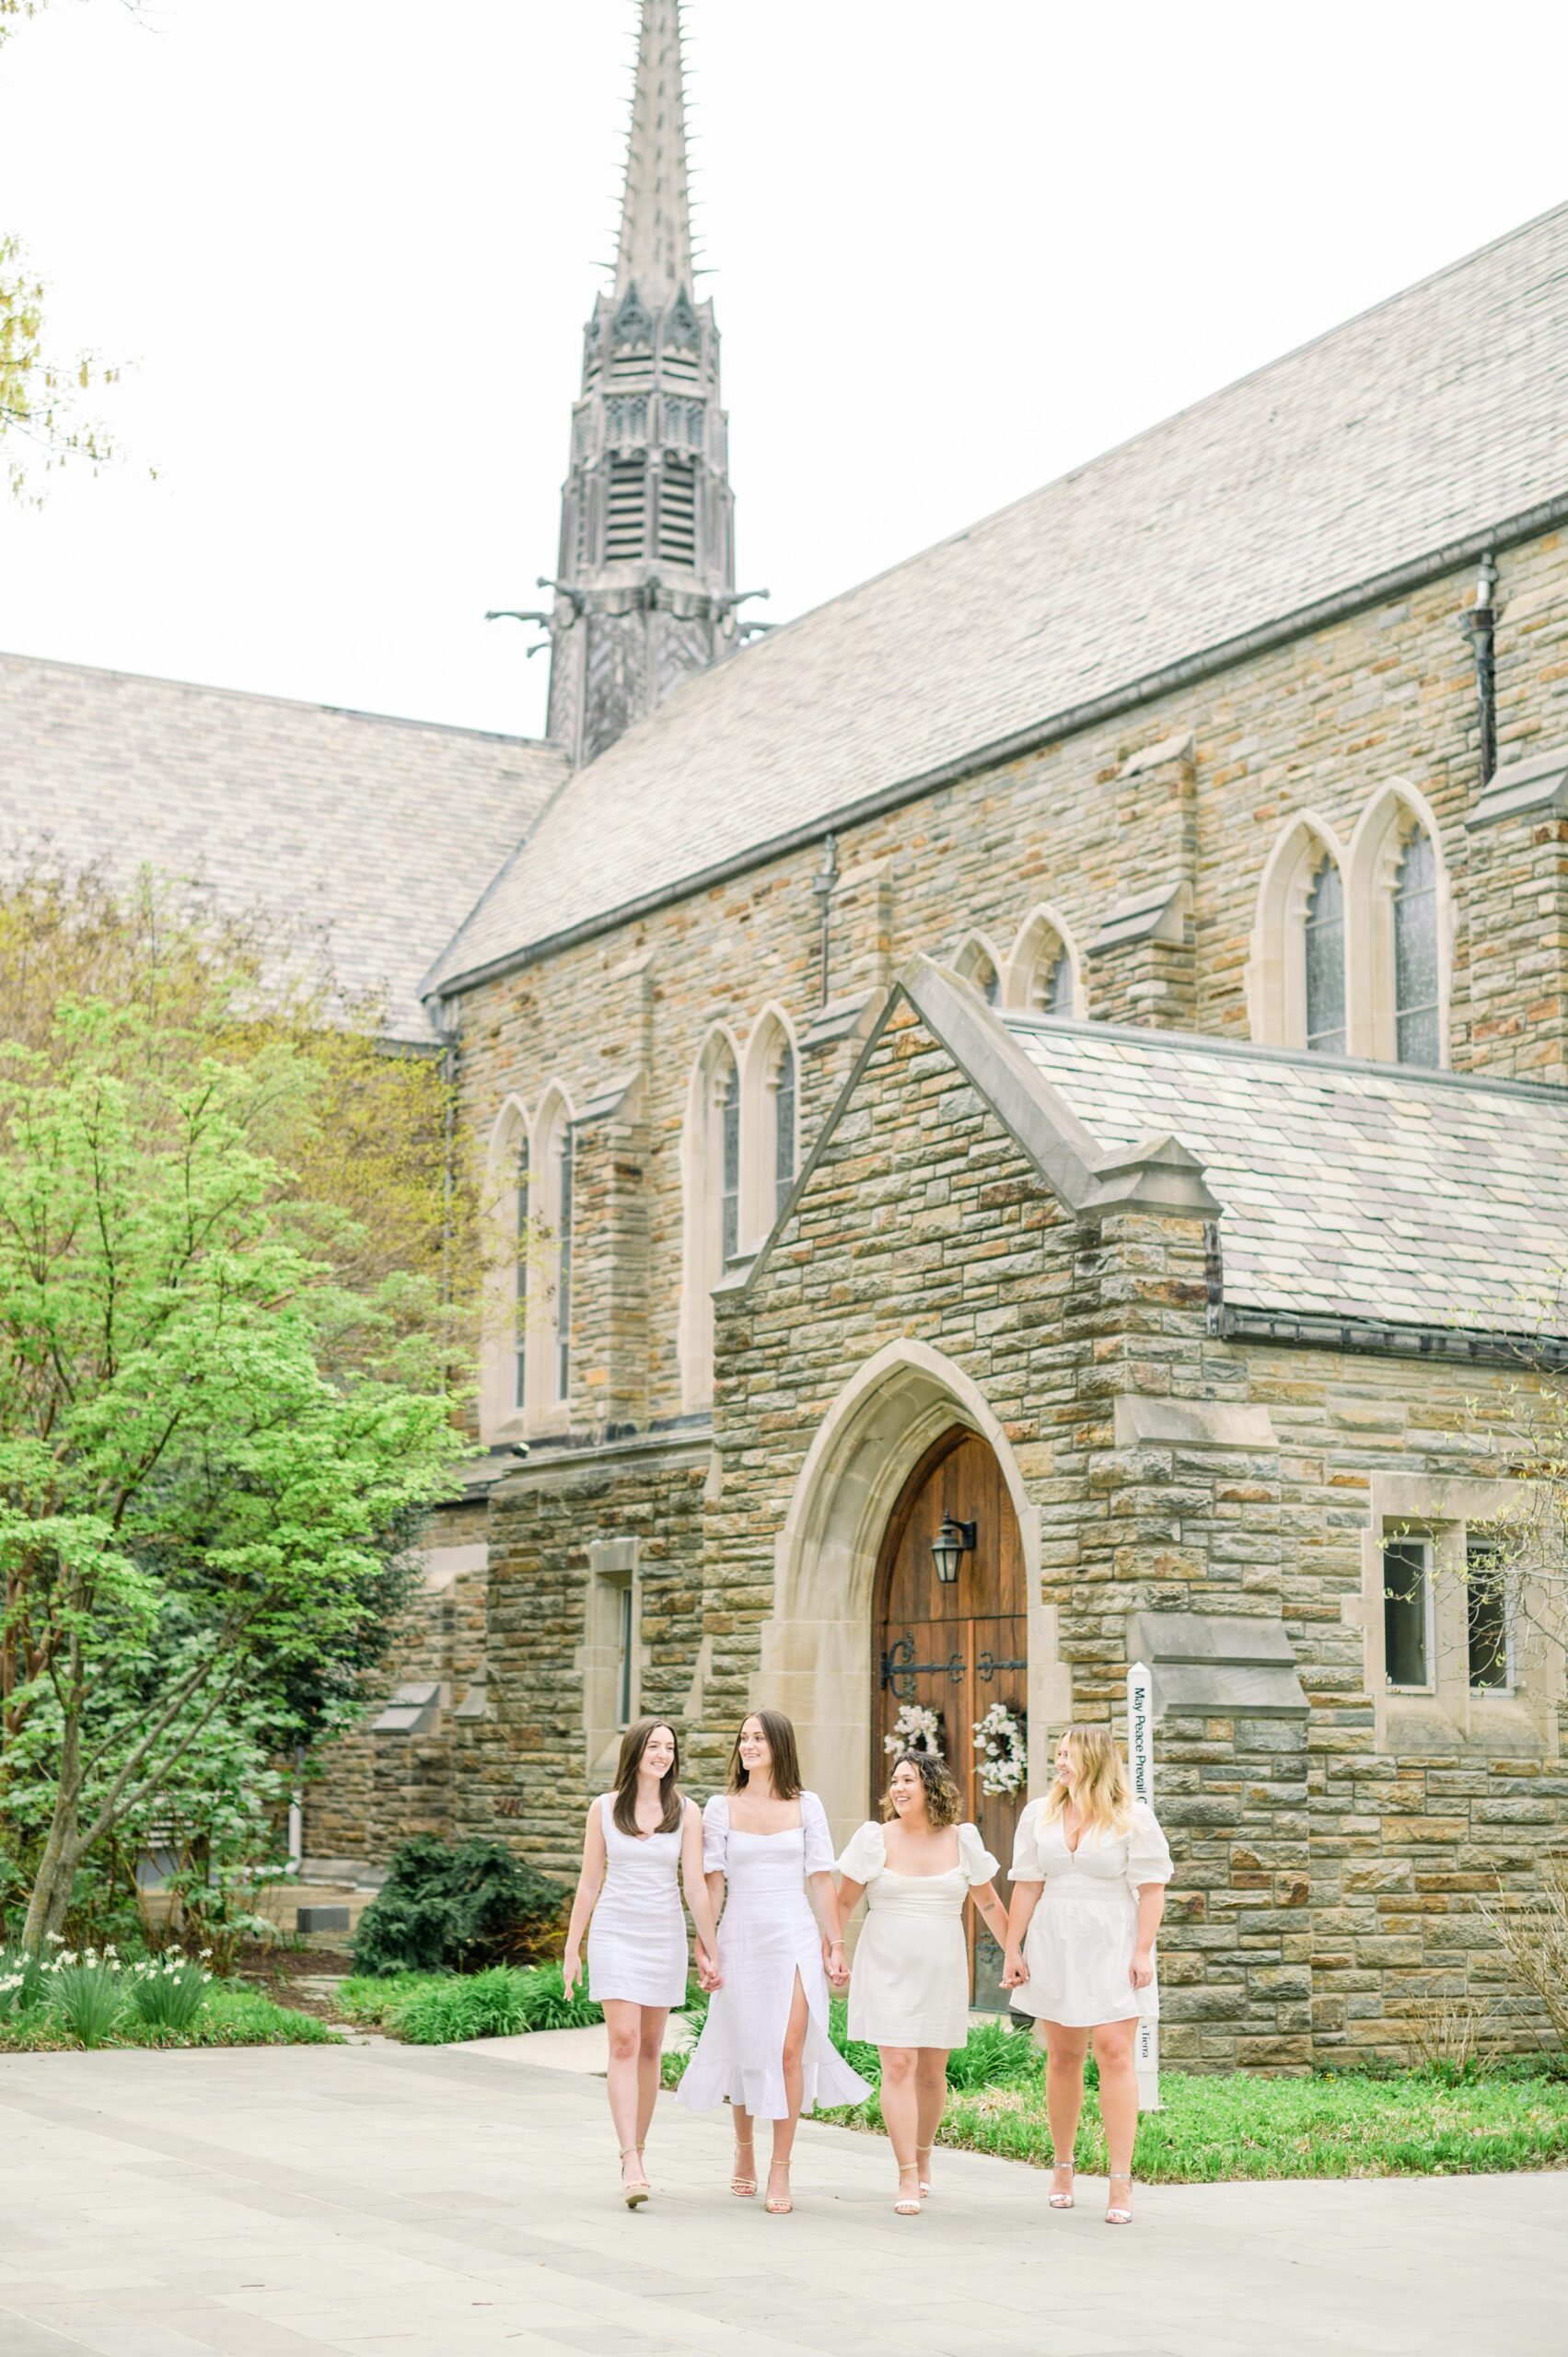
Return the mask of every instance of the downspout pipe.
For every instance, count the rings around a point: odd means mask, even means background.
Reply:
[[[1482,786],[1489,784],[1496,768],[1495,618],[1494,592],[1498,575],[1493,555],[1489,552],[1481,557],[1474,603],[1461,617],[1461,626],[1471,644],[1476,673],[1478,726]]]

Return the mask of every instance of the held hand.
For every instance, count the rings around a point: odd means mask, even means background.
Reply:
[[[699,1946],[697,1953],[697,1969],[700,1987],[706,1992],[712,1993],[723,1986],[723,1976],[719,1957],[709,1954]]]
[[[841,1989],[848,1985],[850,1974],[841,1940],[829,1943],[825,1962],[828,1979],[834,1988]]]
[[[1155,1980],[1155,1970],[1152,1948],[1139,1948],[1134,1954],[1132,1964],[1130,1976],[1132,1988],[1137,1991],[1150,1986]]]
[[[581,1967],[579,1953],[575,1948],[568,1948],[563,1953],[562,1964],[564,1994],[568,1999],[572,1996],[575,1984],[580,1976]]]
[[[1016,1950],[1009,1950],[1005,1955],[1001,1984],[1007,1989],[1015,1989],[1025,1985],[1029,1978],[1021,1953]]]

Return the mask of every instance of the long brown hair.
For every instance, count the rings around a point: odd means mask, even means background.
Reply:
[[[1126,1832],[1132,1820],[1132,1794],[1130,1781],[1120,1752],[1108,1728],[1102,1725],[1074,1725],[1064,1731],[1073,1779],[1071,1793],[1066,1785],[1054,1780],[1045,1802],[1041,1819],[1048,1822],[1063,1815],[1070,1799],[1084,1825],[1099,1840],[1114,1839]]]
[[[673,1748],[672,1763],[659,1782],[663,1813],[657,1832],[677,1831],[682,1824],[684,1803],[679,1789],[679,1752],[678,1733],[669,1720],[646,1715],[631,1724],[622,1737],[617,1769],[617,1784],[611,1817],[619,1831],[637,1839],[640,1833],[635,1816],[639,1771],[643,1754],[654,1733],[661,1727],[670,1733]]]
[[[795,1730],[791,1720],[781,1712],[766,1709],[747,1713],[736,1736],[729,1766],[727,1788],[732,1793],[746,1789],[749,1775],[741,1759],[740,1745],[745,1724],[753,1718],[760,1724],[770,1747],[772,1781],[775,1796],[785,1801],[798,1796],[804,1789]]]
[[[935,1754],[904,1750],[893,1762],[893,1771],[907,1764],[915,1770],[923,1784],[928,1821],[934,1829],[945,1829],[958,1822],[962,1805],[959,1790],[945,1760]],[[898,1816],[891,1795],[891,1780],[880,1805],[883,1821],[890,1822]]]

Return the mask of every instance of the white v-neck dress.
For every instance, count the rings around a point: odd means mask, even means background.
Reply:
[[[613,1795],[604,1794],[598,1801],[606,1853],[606,1873],[589,1922],[587,1951],[590,1998],[597,2003],[619,2000],[653,2007],[680,2008],[686,2002],[688,1962],[686,1926],[678,1886],[682,1829],[641,1837],[625,1835],[613,1822]]]
[[[1026,1934],[1023,1954],[1028,1979],[1010,1995],[1015,2009],[1074,2028],[1158,2014],[1157,1985],[1133,1990],[1130,1976],[1135,1944],[1139,1887],[1149,1883],[1167,1883],[1174,1870],[1167,1840],[1148,1805],[1135,1802],[1128,1833],[1104,1841],[1085,1832],[1070,1852],[1059,1818],[1045,1822],[1043,1799],[1028,1805],[1016,1827],[1011,1880],[1044,1884]]]
[[[837,1863],[840,1875],[865,1886],[867,1914],[854,1956],[848,2017],[850,2038],[886,2046],[954,2049],[965,2045],[969,2030],[970,1977],[962,1912],[971,1886],[990,1883],[1001,1869],[971,1823],[958,1826],[958,1860],[955,1867],[929,1876],[902,1875],[888,1865],[884,1828],[868,1820],[852,1838]]]
[[[727,1884],[718,1937],[724,1985],[713,1994],[702,2036],[678,2088],[678,2100],[695,2110],[707,2109],[727,2099],[764,2120],[788,2117],[782,2053],[797,1973],[810,2014],[803,2060],[803,2109],[863,2102],[871,2089],[833,2048],[829,2038],[829,1995],[819,1930],[806,1890],[807,1875],[832,1869],[832,1850],[825,1814],[816,1794],[804,1793],[801,1826],[767,1836],[730,1829],[727,1798],[711,1798],[703,1811],[705,1873],[724,1873]]]

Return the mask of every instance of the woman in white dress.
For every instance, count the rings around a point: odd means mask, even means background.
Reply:
[[[861,2102],[871,2089],[833,2048],[829,2036],[828,1979],[841,1986],[847,1977],[835,1914],[830,1840],[822,1804],[802,1783],[793,1725],[782,1713],[764,1711],[748,1715],[735,1742],[726,1794],[710,1799],[703,1812],[704,1860],[714,1910],[723,1899],[718,1954],[723,1972],[696,2049],[680,2082],[678,2100],[699,2111],[730,2101],[737,2145],[731,2192],[750,2199],[757,2189],[753,2121],[760,2117],[774,2123],[765,2209],[774,2215],[792,2210],[788,2165],[801,2109]]]
[[[1154,1948],[1172,1866],[1168,1845],[1150,1807],[1133,1800],[1123,1762],[1105,1727],[1070,1727],[1060,1740],[1051,1791],[1026,1808],[1016,1828],[1005,1986],[1015,1991],[1014,2003],[1042,2022],[1048,2052],[1047,2097],[1054,2155],[1051,2208],[1073,2207],[1073,2156],[1082,2103],[1084,2059],[1092,2042],[1098,2071],[1100,2113],[1107,2138],[1110,2182],[1107,2223],[1131,2223],[1132,2162],[1137,2118],[1134,2040],[1139,2019],[1157,2014]]]
[[[897,2214],[916,2215],[930,2189],[931,2154],[946,2099],[948,2053],[968,2039],[970,1981],[963,1909],[971,1898],[1001,1945],[1006,1945],[1007,1920],[993,1883],[999,1867],[973,1824],[959,1821],[960,1795],[946,1764],[931,1754],[904,1753],[895,1764],[880,1822],[863,1823],[838,1859],[840,1930],[865,1894],[868,1912],[853,1963],[848,2024],[850,2038],[876,2043],[881,2051],[881,2108],[899,2170]]]
[[[699,1968],[710,1980],[716,1950],[716,1930],[703,1866],[702,1822],[694,1804],[679,1794],[678,1738],[667,1722],[645,1717],[629,1727],[621,1742],[615,1793],[596,1798],[587,1817],[583,1859],[563,1958],[563,1985],[569,1996],[580,1974],[582,1933],[587,1923],[588,1994],[603,2009],[609,2036],[608,2100],[621,2148],[622,2187],[628,2208],[636,2209],[651,2193],[642,2159],[658,2091],[662,2041],[668,2013],[686,2003],[688,1952],[678,1876],[697,1928]]]

